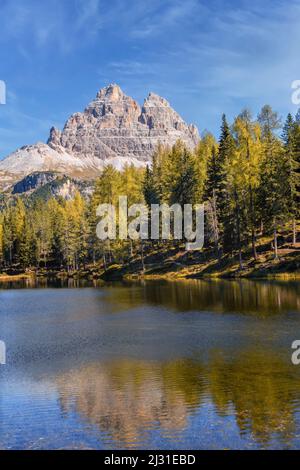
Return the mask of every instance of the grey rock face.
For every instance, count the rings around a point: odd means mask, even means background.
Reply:
[[[73,199],[78,190],[83,196],[88,198],[92,194],[94,187],[91,183],[75,179],[59,173],[51,172],[36,172],[27,176],[13,186],[12,194],[25,194],[30,197],[39,197],[47,199],[53,196],[56,197],[60,196],[66,200]]]
[[[183,120],[170,106],[166,100],[153,93],[149,94],[142,107],[133,99],[125,95],[118,85],[114,84],[100,90],[95,98],[82,113],[75,113],[67,121],[62,131],[52,127],[47,144],[39,143],[23,147],[17,150],[0,162],[0,188],[8,188],[14,183],[35,172],[58,172],[73,178],[84,180],[93,180],[98,176],[105,164],[111,164],[120,170],[126,163],[138,166],[145,166],[149,162],[154,151],[158,145],[171,146],[179,139],[191,148],[195,147],[199,140],[199,133],[195,126],[186,124]],[[35,183],[27,181],[29,185]]]
[[[94,157],[104,160],[114,158],[135,158],[142,162],[148,162],[154,150],[159,143],[171,146],[180,138],[189,147],[194,147],[199,140],[199,134],[196,127],[187,125],[177,113],[172,109],[167,101],[151,92],[141,108],[136,101],[124,94],[118,85],[110,85],[99,91],[95,99],[88,106],[83,113],[75,113],[68,119],[62,132],[52,128],[48,143],[52,148],[56,149],[60,146],[64,147],[67,152],[82,157]]]
[[[15,194],[19,194],[34,190],[47,184],[57,179],[57,173],[50,172],[46,172],[40,173],[41,172],[36,172],[27,176],[23,179],[14,185],[12,193]]]
[[[58,149],[58,151],[61,144],[61,131],[58,129],[54,127],[52,127],[50,131],[50,134],[47,144],[55,150]]]

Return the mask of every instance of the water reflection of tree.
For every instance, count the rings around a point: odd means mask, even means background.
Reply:
[[[39,287],[67,287],[71,288],[86,287],[97,287],[104,288],[106,302],[111,304],[114,313],[146,304],[166,306],[177,311],[198,311],[235,312],[263,316],[300,310],[300,283],[291,281],[255,281],[243,279],[235,280],[193,280],[167,281],[151,281],[113,285],[106,284],[100,281],[93,281],[70,279],[29,278],[21,281],[2,283],[2,288]]]
[[[97,425],[115,441],[123,442],[126,446],[135,445],[142,439],[144,430],[159,427],[166,432],[174,433],[185,428],[189,411],[199,405],[199,394],[202,388],[203,372],[198,364],[188,361],[181,361],[163,364],[124,360],[124,361],[101,365],[95,364],[62,376],[58,380],[58,384],[62,409],[66,412],[73,405],[78,413],[88,419],[90,423]]]
[[[67,412],[74,406],[75,410],[92,424],[98,426],[108,439],[122,444],[127,447],[136,446],[147,441],[147,430],[160,428],[164,435],[175,438],[187,427],[189,417],[208,400],[212,401],[218,414],[224,416],[233,414],[239,427],[241,435],[250,434],[256,442],[266,447],[272,438],[276,438],[286,445],[295,434],[295,411],[300,403],[300,382],[297,368],[286,364],[274,354],[267,354],[251,351],[233,359],[227,359],[216,352],[206,364],[188,359],[184,360],[164,363],[126,360],[102,364],[95,364],[63,375],[57,380],[62,409]]]
[[[227,281],[223,280],[184,280],[161,283],[155,282],[149,282],[144,285],[143,295],[147,302],[165,305],[180,311],[201,310],[227,312],[234,312],[261,315],[266,315],[298,310],[300,309],[300,284],[293,282],[266,281],[258,282],[243,279]]]
[[[200,280],[158,281],[147,281],[143,283],[128,283],[125,288],[114,289],[111,296],[107,295],[106,301],[111,304],[116,312],[126,308],[138,307],[144,304],[165,306],[179,312],[193,311],[233,312],[261,316],[266,316],[300,310],[300,284],[296,282],[276,281],[254,281],[243,279],[237,280]]]
[[[299,373],[294,366],[285,364],[278,356],[261,352],[242,353],[235,361],[224,360],[220,354],[215,354],[210,363],[208,374],[208,381],[210,389],[210,395],[220,415],[230,414],[234,410],[238,426],[242,434],[252,433],[255,440],[266,446],[272,437],[277,437],[286,445],[295,433],[295,411],[300,403],[300,388]]]

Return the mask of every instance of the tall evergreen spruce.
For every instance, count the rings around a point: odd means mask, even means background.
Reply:
[[[221,257],[220,248],[220,237],[219,220],[219,216],[217,206],[217,184],[219,180],[219,172],[220,170],[218,162],[218,150],[214,144],[211,151],[211,157],[208,163],[204,197],[206,202],[206,230],[207,236],[211,231],[211,237],[214,243],[217,257],[220,262],[220,255]]]
[[[290,113],[289,113],[283,128],[282,138],[284,145],[288,175],[287,183],[289,192],[289,212],[292,220],[293,238],[293,243],[295,246],[297,239],[296,220],[299,215],[300,189],[299,171],[300,167],[300,143],[299,134],[300,136],[299,128],[300,124],[297,123],[297,118],[295,121]]]
[[[219,149],[217,161],[216,184],[215,191],[216,189],[216,200],[220,223],[222,242],[224,252],[228,252],[232,253],[234,246],[234,232],[235,230],[234,215],[230,209],[230,202],[227,188],[226,171],[225,169],[235,151],[235,143],[225,115],[224,113],[222,117],[221,133],[219,141]]]
[[[274,239],[273,244],[275,259],[278,259],[278,230],[281,225],[288,220],[290,208],[290,190],[288,182],[290,173],[289,167],[284,148],[276,133],[280,125],[280,121],[277,113],[273,111],[271,107],[266,105],[258,116],[258,120],[262,128],[262,132],[264,152],[264,161],[262,166],[262,170],[260,192],[260,208],[264,225],[268,228],[273,230]]]

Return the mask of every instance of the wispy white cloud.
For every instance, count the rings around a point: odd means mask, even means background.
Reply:
[[[172,2],[166,1],[162,12],[160,7],[141,16],[136,27],[133,27],[131,33],[132,37],[141,38],[145,38],[156,35],[164,35],[170,28],[174,28],[183,24],[189,19],[194,18],[195,13],[200,14],[208,9],[202,5],[198,0],[184,0],[186,1],[173,0]]]
[[[12,39],[16,41],[23,54],[28,54],[26,47],[32,50],[33,47],[43,50],[48,46],[53,46],[58,48],[58,52],[66,53],[83,44],[93,35],[99,31],[102,25],[100,7],[101,5],[100,0],[71,0],[66,3],[59,0],[47,0],[45,3],[38,0],[29,0],[25,6],[23,0],[14,0],[13,2],[4,0],[4,4],[0,4],[0,12],[1,18],[5,18],[0,41],[9,43]]]
[[[280,0],[262,2],[255,0],[251,2],[225,2],[213,1],[206,3],[190,1],[166,3],[163,11],[155,9],[142,16],[128,28],[129,36],[138,41],[141,46],[135,53],[106,63],[105,75],[116,82],[119,78],[126,88],[136,90],[138,95],[143,86],[146,91],[148,86],[164,95],[176,104],[181,112],[202,124],[203,114],[207,120],[209,128],[216,119],[216,109],[219,115],[226,110],[231,116],[239,112],[240,107],[251,106],[256,112],[260,106],[268,102],[283,112],[291,110],[290,85],[294,79],[300,78],[300,58],[297,50],[300,39],[300,0],[292,0],[288,3]],[[148,49],[149,42],[153,46]]]

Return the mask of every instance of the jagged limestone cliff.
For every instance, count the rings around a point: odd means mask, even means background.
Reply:
[[[39,143],[23,147],[0,162],[0,179],[3,187],[13,183],[34,172],[54,171],[63,173],[69,176],[79,178],[95,178],[104,164],[111,164],[118,168],[122,168],[125,163],[143,166],[149,161],[155,149],[159,143],[170,146],[180,139],[190,148],[194,147],[199,140],[199,134],[196,126],[186,124],[180,116],[174,111],[166,100],[153,93],[146,98],[142,107],[133,99],[125,95],[118,85],[113,84],[100,90],[95,98],[82,113],[75,113],[67,121],[62,131],[52,127],[47,144]]]

